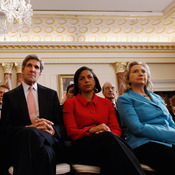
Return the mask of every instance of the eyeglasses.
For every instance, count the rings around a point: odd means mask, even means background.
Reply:
[[[106,87],[105,90],[110,90],[110,89],[114,91],[115,89],[115,87]]]

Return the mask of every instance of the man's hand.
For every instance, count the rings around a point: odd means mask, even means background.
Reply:
[[[52,135],[53,135],[54,131],[53,127],[51,127],[55,124],[54,123],[50,121],[43,118],[39,118],[41,119],[38,119],[35,121],[36,122],[26,127],[35,127]]]
[[[89,133],[94,134],[98,134],[105,131],[110,131],[110,129],[106,124],[102,123],[103,124],[100,124],[96,126],[89,129]]]

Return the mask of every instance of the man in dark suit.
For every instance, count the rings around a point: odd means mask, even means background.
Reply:
[[[3,98],[4,93],[9,91],[9,87],[5,85],[0,85],[0,120],[1,118],[1,117],[2,104],[3,100],[2,102]]]
[[[3,98],[2,117],[2,123],[1,127],[3,135],[3,137],[7,139],[6,141],[13,146],[14,168],[14,175],[56,175],[56,162],[61,161],[64,154],[64,144],[62,144],[62,135],[63,125],[61,121],[62,112],[60,106],[59,100],[56,91],[45,87],[37,83],[37,81],[40,76],[43,69],[43,64],[42,60],[35,55],[28,55],[24,60],[22,64],[22,68],[23,80],[22,84],[16,88],[6,93]],[[30,98],[30,106],[28,102],[29,94],[32,94],[32,98],[33,102],[31,103],[31,98]],[[33,114],[30,112],[33,111]]]
[[[0,137],[0,162],[1,162],[0,165],[0,175],[8,175],[8,169],[11,164],[11,160],[9,159],[10,155],[8,154],[9,152],[7,148],[9,146],[4,143],[2,137],[1,139],[1,135]],[[4,93],[8,92],[9,91],[9,87],[5,85],[0,85],[0,126],[1,124],[1,112],[2,108],[3,98]]]
[[[126,138],[127,130],[126,126],[120,117],[118,111],[116,101],[116,94],[117,92],[115,87],[112,83],[108,82],[104,83],[104,84],[102,88],[102,92],[105,98],[108,98],[112,103],[114,107],[116,112],[116,116],[120,126],[122,130],[121,138],[125,139]]]

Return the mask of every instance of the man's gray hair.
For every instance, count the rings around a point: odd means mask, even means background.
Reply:
[[[40,71],[41,73],[44,68],[44,64],[43,61],[36,55],[33,54],[29,55],[23,60],[22,65],[22,69],[23,71],[26,65],[29,60],[36,60],[40,62]]]

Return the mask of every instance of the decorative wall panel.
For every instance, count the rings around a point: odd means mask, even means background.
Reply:
[[[135,16],[130,17],[126,16],[113,16],[81,15],[43,15],[39,14],[33,16],[33,21],[30,30],[24,28],[22,33],[18,35],[13,31],[8,35],[4,36],[0,36],[0,41],[21,41],[25,42],[32,41],[41,42],[45,41],[54,42],[175,42],[175,6],[162,16],[147,16],[143,17]]]

